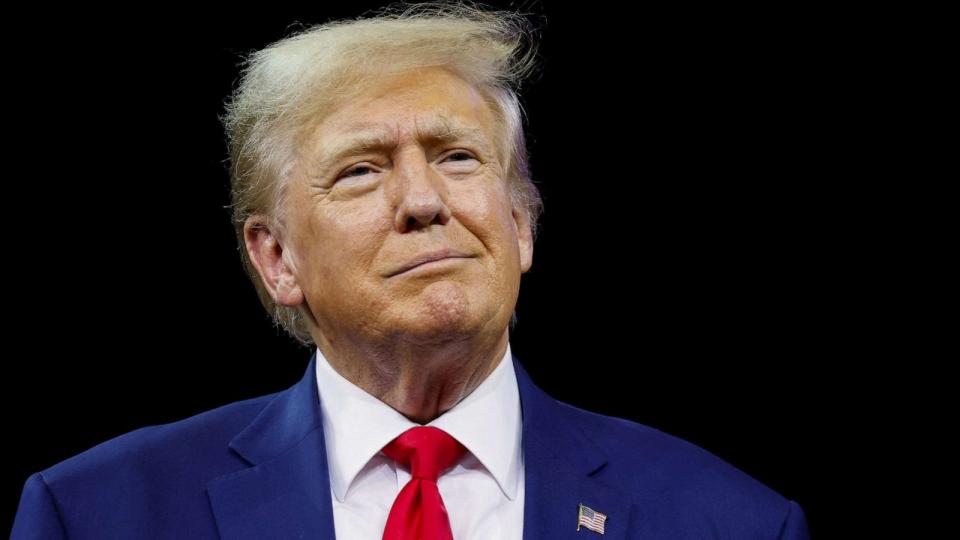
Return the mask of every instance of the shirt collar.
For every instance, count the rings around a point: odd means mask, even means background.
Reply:
[[[350,486],[359,472],[387,444],[406,430],[421,425],[412,421],[336,372],[317,347],[317,381],[332,490],[338,501],[343,502]],[[505,353],[499,364],[476,389],[445,413],[427,424],[444,430],[467,448],[496,480],[504,494],[511,500],[516,497],[520,478],[521,442],[522,425],[519,394],[509,341]]]

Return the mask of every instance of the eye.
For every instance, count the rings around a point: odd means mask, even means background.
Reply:
[[[365,171],[369,171],[373,169],[369,166],[363,165],[352,167],[341,174],[338,178],[343,178],[359,176],[363,176],[363,174],[366,174]]]
[[[459,155],[468,159],[475,159],[472,154],[465,151],[457,151],[448,155],[446,159],[449,159]],[[463,159],[455,159],[452,161],[463,161]]]
[[[360,177],[365,175],[372,171],[372,167],[365,165],[358,165],[349,168],[337,177],[338,180],[343,178]],[[476,159],[470,152],[460,150],[462,151],[456,151],[446,156],[443,161],[449,160],[459,162]]]

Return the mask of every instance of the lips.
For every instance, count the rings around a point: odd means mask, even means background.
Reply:
[[[387,276],[391,277],[426,263],[449,258],[468,258],[469,256],[459,251],[451,249],[445,249],[419,255],[410,260]]]

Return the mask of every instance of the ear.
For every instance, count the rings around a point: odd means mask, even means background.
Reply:
[[[263,215],[254,215],[247,219],[244,225],[244,237],[246,249],[252,263],[259,273],[262,282],[276,303],[288,306],[296,306],[302,303],[304,299],[303,293],[297,282],[292,263],[287,259],[292,259],[291,252],[285,251],[275,226]]]
[[[533,249],[533,244],[532,231],[529,216],[526,212],[520,209],[514,208],[512,212],[516,230],[520,257],[520,261],[521,273],[526,273],[532,265]]]

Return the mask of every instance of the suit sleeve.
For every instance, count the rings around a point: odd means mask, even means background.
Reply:
[[[778,540],[810,540],[810,536],[807,522],[805,514],[801,506],[797,502],[790,500],[787,514],[782,525]]]
[[[41,474],[37,472],[30,476],[26,481],[24,486],[15,518],[11,535],[11,540],[45,539],[67,539],[60,515],[52,495]]]

